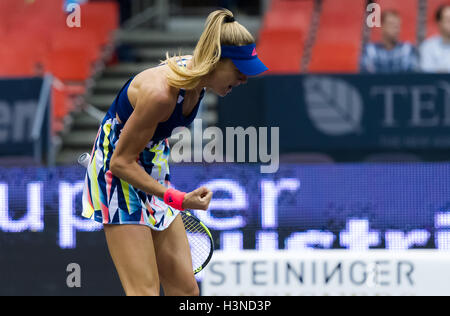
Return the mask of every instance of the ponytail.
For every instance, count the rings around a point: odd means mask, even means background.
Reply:
[[[239,46],[253,44],[255,41],[252,35],[248,32],[246,28],[234,20],[233,13],[225,8],[211,13],[206,20],[205,29],[198,42],[194,51],[193,58],[193,67],[190,69],[178,65],[178,57],[170,58],[168,53],[166,53],[166,62],[171,70],[167,77],[169,85],[178,88],[183,88],[189,90],[196,88],[204,77],[214,70],[221,57],[221,45],[226,45]]]

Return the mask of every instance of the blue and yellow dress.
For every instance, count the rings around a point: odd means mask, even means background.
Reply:
[[[137,189],[125,181],[113,175],[110,170],[110,160],[120,138],[121,131],[134,110],[128,98],[127,92],[133,78],[131,78],[120,91],[104,118],[100,127],[95,141],[85,179],[82,202],[83,206],[82,216],[104,224],[137,224],[146,225],[155,230],[165,230],[173,221],[179,212],[166,204],[159,198]],[[185,89],[180,89],[175,109],[168,120],[158,124],[153,137],[136,159],[142,169],[164,186],[170,187],[170,176],[168,163],[170,152],[169,144],[167,139],[176,127],[190,125],[196,116],[201,101],[205,93],[203,88],[197,104],[188,117],[184,116],[182,112],[185,93]],[[117,113],[122,123],[122,125],[116,118]],[[183,59],[183,64],[186,65],[186,59]]]

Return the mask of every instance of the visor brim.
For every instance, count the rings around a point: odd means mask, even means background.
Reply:
[[[262,62],[259,58],[247,59],[235,59],[231,58],[234,64],[239,70],[239,71],[248,76],[255,76],[260,74],[268,70],[268,69]]]

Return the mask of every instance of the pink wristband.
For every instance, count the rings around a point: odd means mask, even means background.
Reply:
[[[165,192],[164,197],[164,202],[168,205],[178,210],[184,210],[182,207],[183,200],[186,193],[170,188]]]

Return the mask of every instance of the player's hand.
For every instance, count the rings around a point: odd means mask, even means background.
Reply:
[[[205,187],[201,187],[199,188],[186,194],[183,201],[182,206],[184,209],[207,210],[209,206],[212,196],[212,191]]]

